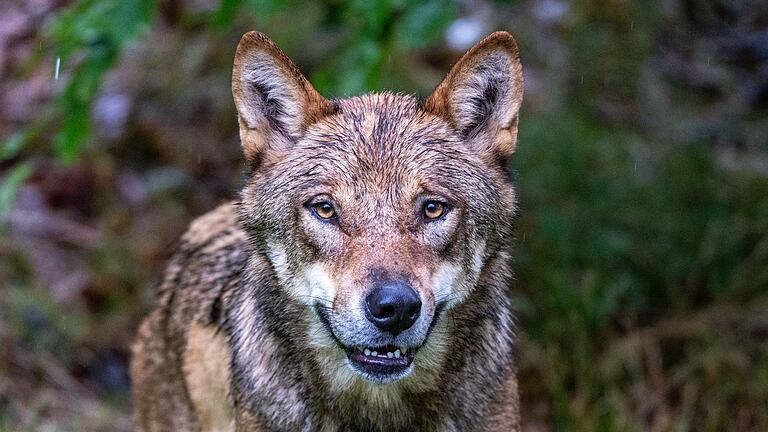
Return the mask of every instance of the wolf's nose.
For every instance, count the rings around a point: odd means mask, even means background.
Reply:
[[[418,295],[408,284],[400,282],[386,282],[375,287],[366,298],[366,314],[368,319],[380,329],[396,335],[412,326],[419,316],[421,307],[421,301]]]

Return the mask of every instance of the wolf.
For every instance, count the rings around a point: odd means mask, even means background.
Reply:
[[[516,213],[516,193],[508,164],[516,146],[519,111],[523,93],[522,69],[516,40],[506,32],[491,33],[462,56],[428,99],[384,92],[343,99],[327,99],[320,95],[292,62],[266,35],[251,31],[241,38],[234,61],[232,87],[247,172],[238,202],[227,203],[192,222],[169,263],[157,293],[157,305],[140,326],[131,362],[136,429],[142,431],[517,431],[521,429],[515,361],[515,324],[510,300],[512,223]]]

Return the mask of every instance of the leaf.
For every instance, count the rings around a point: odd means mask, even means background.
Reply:
[[[425,2],[410,2],[404,11],[403,15],[397,24],[395,32],[399,42],[404,47],[410,49],[415,49],[422,48],[437,39],[450,21],[455,18],[457,12],[454,3],[435,0],[430,0]]]
[[[29,161],[25,161],[12,167],[0,183],[0,223],[5,223],[8,215],[12,207],[18,192],[21,186],[32,173],[33,169],[33,164]]]
[[[214,15],[212,20],[215,27],[219,30],[223,30],[230,26],[230,25],[234,20],[236,14],[243,0],[221,0],[219,6]]]
[[[121,45],[137,36],[145,27],[148,22],[152,19],[155,8],[155,0],[119,0],[107,15],[107,27],[103,29],[111,35],[116,45]]]
[[[56,117],[63,116],[60,126],[54,138],[53,145],[57,157],[64,162],[70,162],[77,158],[83,145],[90,133],[90,109],[99,89],[104,76],[114,65],[125,43],[137,37],[152,19],[156,8],[156,0],[113,0],[103,1],[83,0],[66,9],[49,27],[48,34],[57,53],[65,61],[71,58],[84,57],[83,61],[73,72],[69,81],[62,92],[56,97]]]
[[[29,141],[30,137],[30,132],[26,130],[14,134],[6,140],[3,144],[2,150],[0,150],[0,159],[7,160],[15,158]]]

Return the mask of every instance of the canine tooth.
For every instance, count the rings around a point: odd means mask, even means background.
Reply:
[[[395,355],[391,352],[388,352],[387,355],[388,358],[393,358],[394,356]]]
[[[408,349],[407,347],[400,347],[400,350],[403,355],[405,355],[407,353]]]
[[[371,355],[371,351],[370,350],[366,348],[364,351],[364,355],[366,356],[370,356]]]
[[[400,349],[396,349],[398,350],[395,350],[394,354],[393,354],[395,358],[400,358],[401,356],[401,354]]]
[[[373,356],[378,356],[378,352],[376,351],[372,351],[370,354]]]

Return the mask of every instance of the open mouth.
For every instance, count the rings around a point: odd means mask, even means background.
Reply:
[[[379,347],[353,348],[346,348],[348,358],[353,366],[362,372],[376,378],[383,378],[401,375],[407,372],[412,363],[416,353],[416,349],[403,347],[398,347],[390,345]]]
[[[419,348],[390,345],[371,347],[352,347],[344,345],[334,334],[325,310],[315,305],[315,311],[333,339],[346,353],[351,366],[359,372],[368,380],[382,383],[391,382],[403,378],[411,371],[411,366]],[[443,308],[441,303],[428,329],[432,329]]]

